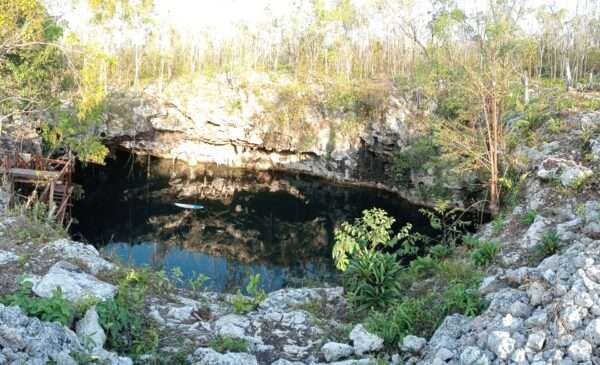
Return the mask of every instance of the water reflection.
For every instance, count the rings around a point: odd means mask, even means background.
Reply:
[[[254,273],[261,273],[263,288],[270,291],[283,287],[336,281],[336,274],[330,257],[334,227],[343,221],[359,216],[362,210],[376,206],[385,209],[397,218],[398,225],[411,221],[417,230],[427,234],[427,224],[416,208],[392,195],[368,189],[347,188],[329,184],[313,178],[275,173],[259,173],[206,166],[192,170],[163,161],[133,161],[129,155],[120,155],[104,167],[80,167],[79,181],[85,188],[85,198],[76,205],[74,212],[79,221],[74,230],[86,239],[122,260],[139,266],[148,265],[169,271],[176,267],[180,267],[185,279],[193,278],[196,273],[208,275],[211,290],[228,291],[245,285],[249,276]],[[200,211],[182,209],[174,206],[174,202],[201,203],[207,208]]]

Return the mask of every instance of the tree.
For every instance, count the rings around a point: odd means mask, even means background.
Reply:
[[[57,97],[64,89],[66,78],[65,65],[65,58],[61,51],[54,42],[62,36],[62,30],[49,15],[43,5],[37,0],[0,1],[0,133],[2,129],[2,122],[10,119],[17,114],[31,114],[49,109],[58,103]]]
[[[516,43],[517,30],[515,21],[510,17],[510,13],[501,12],[496,9],[488,16],[479,20],[480,28],[473,36],[473,52],[461,58],[452,60],[450,66],[458,71],[453,79],[449,80],[451,88],[458,93],[462,93],[463,99],[462,107],[454,119],[440,119],[436,129],[436,136],[447,158],[460,161],[459,167],[464,171],[483,171],[487,173],[489,192],[489,209],[494,213],[498,211],[501,192],[501,180],[505,173],[506,165],[503,160],[506,151],[504,115],[513,84],[518,83],[519,63],[515,58],[517,50]]]

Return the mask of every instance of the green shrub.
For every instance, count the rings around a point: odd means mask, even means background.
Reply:
[[[230,352],[248,352],[248,344],[245,339],[235,338],[228,336],[217,336],[217,337],[209,341],[208,346],[216,351],[221,353]]]
[[[431,247],[429,251],[430,255],[437,259],[441,259],[449,257],[453,254],[454,250],[454,246],[442,245],[444,244],[439,244]]]
[[[474,249],[480,245],[480,240],[475,235],[471,233],[466,234],[462,236],[462,241],[464,245],[470,249]]]
[[[505,217],[502,215],[498,215],[492,222],[492,229],[494,234],[496,235],[500,234],[503,230],[505,226],[506,222]]]
[[[478,292],[477,286],[469,286],[462,283],[454,283],[445,292],[443,296],[442,305],[443,311],[445,315],[457,313],[463,314],[469,316],[476,316],[486,307],[486,303]]]
[[[535,250],[535,258],[542,259],[546,257],[550,256],[554,254],[558,251],[560,244],[560,239],[556,231],[550,231],[543,236],[540,242],[536,245]]]
[[[532,210],[528,210],[521,218],[521,223],[525,226],[530,226],[535,220],[538,214],[537,210],[533,209]]]
[[[372,312],[366,320],[366,326],[368,330],[378,335],[384,339],[384,343],[389,346],[396,346],[407,335],[415,335],[425,337],[430,337],[442,318],[430,297],[426,299],[408,299],[402,302],[385,312]]]
[[[232,303],[233,307],[235,313],[241,314],[249,312],[257,308],[260,303],[266,299],[266,292],[263,290],[258,288],[260,281],[260,274],[258,273],[252,276],[251,276],[246,288],[247,293],[252,297],[250,298],[246,297],[239,291],[233,299]]]
[[[422,279],[430,277],[434,275],[438,271],[439,267],[439,261],[429,255],[423,257],[419,257],[410,262],[408,270],[412,277],[416,279]]]
[[[158,347],[159,337],[157,326],[154,322],[144,316],[144,301],[147,296],[151,286],[163,287],[163,276],[153,274],[148,268],[139,270],[130,270],[118,281],[118,291],[116,296],[96,305],[100,324],[107,336],[107,345],[109,349],[132,356],[151,353]]]
[[[478,247],[473,250],[472,254],[472,258],[474,262],[477,266],[484,267],[488,266],[495,262],[500,247],[498,243],[489,241],[481,242]]]
[[[351,261],[347,269],[344,273],[344,284],[348,301],[353,308],[358,312],[362,312],[371,309],[382,310],[389,307],[400,298],[401,292],[399,282],[399,277],[402,269],[396,259],[396,255],[378,252],[374,252],[367,255],[359,257]]]
[[[60,288],[56,288],[53,292],[51,298],[46,298],[36,297],[31,291],[32,285],[29,281],[25,281],[19,284],[18,290],[14,293],[0,299],[1,303],[8,306],[17,306],[23,310],[27,315],[36,317],[44,321],[53,322],[57,322],[65,326],[70,327],[75,317],[75,308],[69,301],[65,299]]]

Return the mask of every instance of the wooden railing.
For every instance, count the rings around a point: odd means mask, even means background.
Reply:
[[[63,224],[67,215],[69,207],[71,206],[71,199],[73,192],[72,176],[74,168],[74,157],[70,152],[62,159],[52,159],[36,155],[30,155],[14,152],[2,153],[0,150],[0,171],[2,171],[6,180],[11,186],[11,191],[15,192],[15,184],[20,184],[30,186],[30,191],[37,192],[42,191],[39,195],[39,200],[47,205],[51,209],[56,209],[54,215],[58,223]]]

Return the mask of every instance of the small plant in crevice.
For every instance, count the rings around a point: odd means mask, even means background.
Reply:
[[[227,336],[218,336],[208,341],[208,346],[214,350],[221,353],[232,352],[248,352],[248,342],[244,339]]]
[[[559,251],[560,243],[560,239],[556,231],[551,231],[544,234],[544,235],[539,243],[535,246],[534,251],[534,258],[540,260],[547,257],[552,255]]]
[[[154,275],[149,269],[130,270],[118,280],[118,291],[115,297],[97,304],[96,308],[99,318],[99,323],[106,333],[107,337],[107,348],[134,357],[144,354],[151,354],[157,349],[159,341],[159,334],[157,325],[150,319],[143,316],[144,310],[144,302],[151,288],[156,285],[161,286],[161,275]]]
[[[232,304],[235,313],[241,314],[249,312],[257,308],[260,303],[265,300],[267,296],[265,291],[263,289],[259,289],[260,279],[260,273],[251,276],[248,283],[246,287],[246,292],[251,296],[249,298],[243,295],[239,289],[231,304]]]
[[[492,224],[492,230],[494,234],[495,235],[499,235],[503,230],[506,224],[506,220],[504,216],[502,215],[497,215],[499,216],[495,217],[491,224]]]
[[[500,245],[498,243],[491,241],[482,242],[472,251],[471,256],[474,263],[478,266],[482,267],[486,267],[496,262],[496,257],[500,249]]]
[[[531,209],[521,216],[520,220],[521,224],[527,227],[531,225],[535,220],[538,214],[537,210],[533,209]]]

